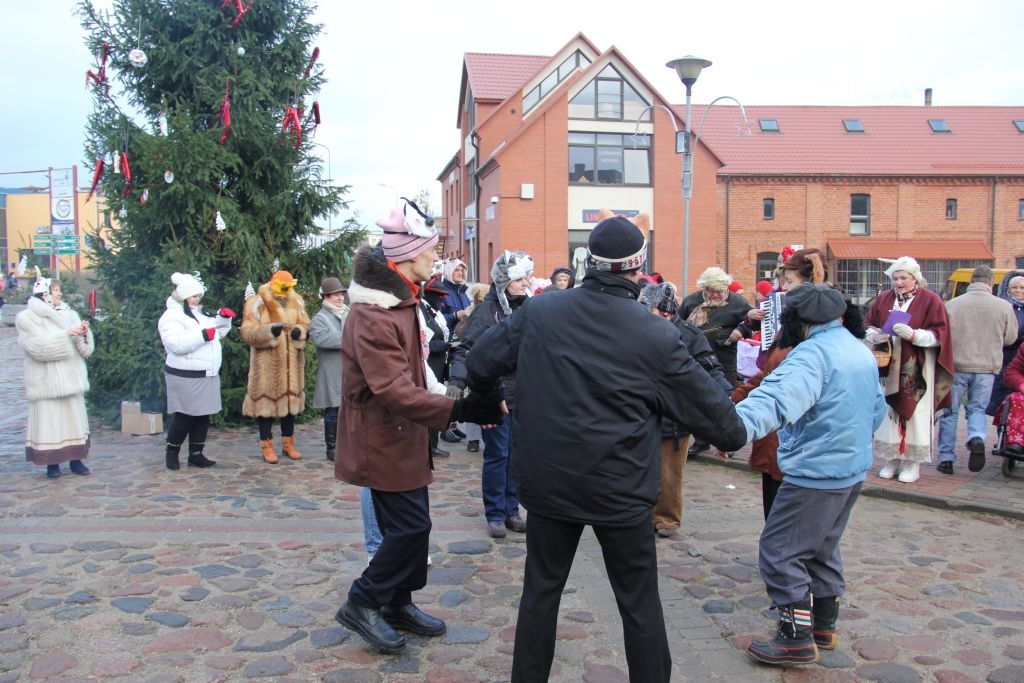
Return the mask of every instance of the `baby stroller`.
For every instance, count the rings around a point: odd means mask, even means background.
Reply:
[[[996,443],[992,450],[993,455],[1003,457],[1002,472],[1005,477],[1010,477],[1019,462],[1024,462],[1024,394],[1017,392],[1011,392],[995,412],[994,421],[998,433]]]

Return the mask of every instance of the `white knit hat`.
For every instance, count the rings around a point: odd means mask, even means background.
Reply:
[[[193,296],[205,294],[206,289],[201,280],[198,272],[191,274],[174,272],[171,277],[172,282],[176,285],[175,289],[172,294],[175,299],[182,302]]]
[[[891,262],[891,265],[883,272],[892,279],[893,274],[898,271],[904,271],[911,275],[916,281],[921,282],[923,279],[920,266],[914,258],[907,256],[903,256]]]

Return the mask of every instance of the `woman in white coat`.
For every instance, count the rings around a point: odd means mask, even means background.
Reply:
[[[165,463],[168,470],[180,470],[179,453],[186,437],[189,441],[188,465],[203,468],[213,466],[216,462],[205,457],[203,453],[211,415],[222,410],[219,371],[222,359],[221,340],[230,330],[235,313],[227,308],[220,309],[216,317],[209,317],[202,310],[200,302],[206,290],[198,275],[175,273],[170,277],[176,287],[166,301],[166,310],[158,321],[158,330],[166,352],[164,371],[167,391],[167,411],[170,416],[167,432]]]
[[[93,335],[88,325],[62,301],[61,283],[42,278],[37,268],[37,277],[25,311],[18,314],[15,321],[20,343],[24,350],[26,392],[29,403],[26,449],[26,460],[47,467],[47,477],[55,479],[61,476],[60,463],[69,462],[71,472],[80,475],[89,475],[89,468],[82,462],[89,454],[90,434],[84,396],[89,387],[85,360],[94,352]]]

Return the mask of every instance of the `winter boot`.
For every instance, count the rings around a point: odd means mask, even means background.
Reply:
[[[275,464],[279,461],[274,448],[272,439],[260,440],[261,454],[264,461],[269,464]]]
[[[325,421],[324,424],[324,435],[326,450],[326,459],[332,462],[336,461],[335,460],[337,429],[337,423],[329,423]]]
[[[836,649],[839,639],[835,629],[838,615],[838,596],[829,597],[814,597],[812,603],[813,628],[812,633],[817,648],[831,650]]]
[[[297,460],[302,457],[300,452],[296,450],[294,436],[282,436],[282,451],[284,455],[293,460]]]
[[[216,465],[216,461],[208,459],[203,455],[204,444],[200,444],[196,445],[190,445],[188,460],[188,465],[191,467],[195,467],[204,468]]]
[[[808,664],[816,662],[819,656],[812,633],[812,619],[810,599],[795,603],[778,606],[779,616],[778,632],[772,641],[752,641],[745,652],[754,659],[764,663],[783,666]]]
[[[179,455],[181,447],[181,443],[176,445],[169,443],[166,444],[165,462],[166,468],[170,470],[179,470],[180,468]]]

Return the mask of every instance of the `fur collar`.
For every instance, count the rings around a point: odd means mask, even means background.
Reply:
[[[66,326],[62,313],[63,310],[68,310],[68,306],[63,302],[58,310],[37,297],[33,296],[27,300],[27,309],[31,311],[38,316],[48,318],[60,327],[65,328]]]
[[[388,267],[381,251],[363,247],[357,252],[353,267],[353,275],[348,294],[350,302],[374,305],[387,309],[393,308],[405,301],[413,299],[412,293],[407,283],[394,271]]]

